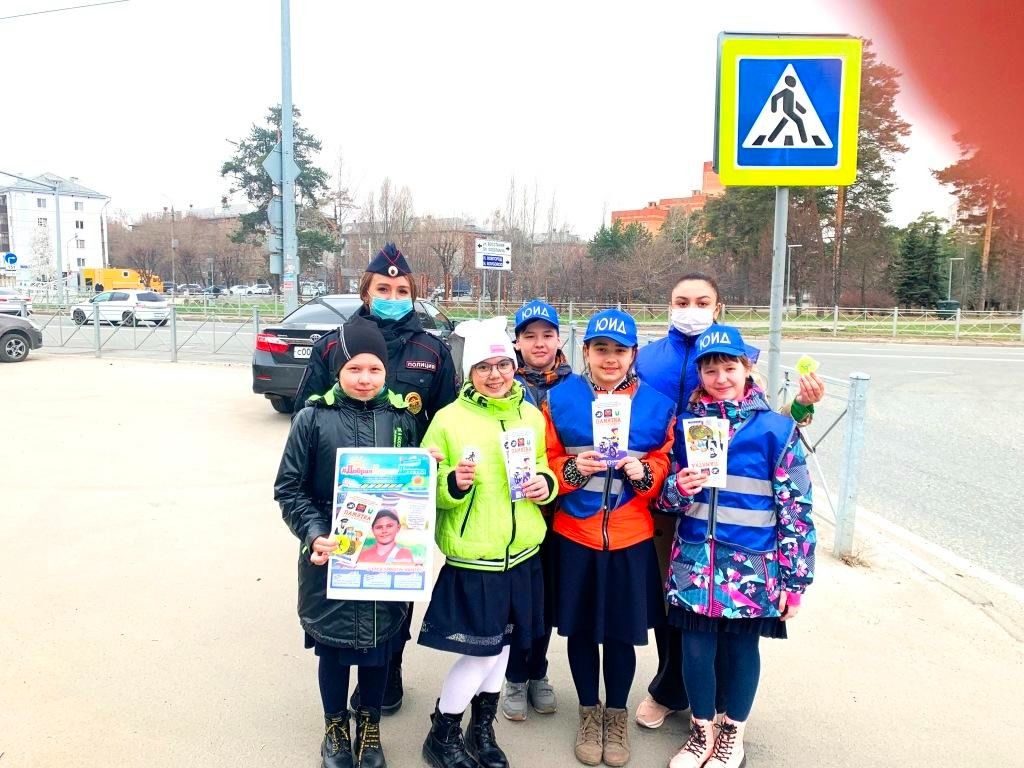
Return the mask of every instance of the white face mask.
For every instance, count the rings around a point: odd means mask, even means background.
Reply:
[[[671,326],[686,336],[696,336],[708,329],[714,322],[713,309],[691,306],[683,308],[673,308],[670,315]]]

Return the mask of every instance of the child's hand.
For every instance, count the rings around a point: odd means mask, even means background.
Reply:
[[[637,457],[631,456],[621,460],[615,465],[615,469],[622,469],[627,478],[635,482],[639,482],[643,480],[645,474],[643,465]]]
[[[530,500],[537,501],[545,499],[549,494],[549,489],[548,484],[544,476],[538,474],[533,476],[528,482],[524,484],[523,489],[526,498]]]
[[[430,455],[434,460],[435,462],[440,463],[444,461],[445,457],[444,453],[440,449],[436,447],[429,447],[428,451]]]
[[[310,556],[310,562],[315,565],[319,566],[326,565],[330,555],[337,547],[337,542],[330,538],[321,536],[315,539],[312,544]]]
[[[683,468],[678,471],[675,478],[676,486],[680,492],[689,497],[696,496],[710,477],[699,470],[688,468]]]
[[[790,604],[788,601],[788,595],[790,594],[783,590],[780,594],[779,608],[781,621],[786,621],[795,617],[799,612],[800,608],[799,604]]]
[[[576,456],[576,468],[583,476],[588,477],[594,474],[605,471],[607,467],[606,463],[602,460],[602,454],[593,450],[582,452]]]
[[[798,404],[805,406],[812,405],[819,402],[823,399],[825,392],[825,385],[821,378],[815,373],[811,373],[799,376],[799,391],[795,399]]]
[[[461,491],[467,491],[474,484],[476,463],[463,460],[457,464],[455,469],[456,485]]]

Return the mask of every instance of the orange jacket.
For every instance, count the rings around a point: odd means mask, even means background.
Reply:
[[[659,449],[647,453],[640,459],[650,467],[653,483],[648,491],[634,490],[636,495],[624,504],[606,513],[599,513],[583,520],[558,511],[558,498],[555,502],[554,531],[579,544],[594,549],[604,549],[605,535],[607,535],[608,549],[622,549],[653,537],[654,527],[648,507],[650,501],[657,498],[669,473],[671,452],[673,441],[674,418],[666,427],[666,440]],[[574,456],[567,454],[552,421],[549,404],[545,401],[542,408],[546,422],[546,444],[549,467],[554,472],[559,484],[559,497],[577,490],[577,486],[566,483],[563,470],[566,462]],[[637,386],[635,382],[628,387],[618,390],[615,394],[633,395]]]

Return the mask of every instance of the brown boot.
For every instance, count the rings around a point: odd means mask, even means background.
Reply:
[[[628,711],[624,709],[605,708],[603,722],[604,732],[603,762],[608,766],[617,768],[626,764],[630,757],[630,743],[628,729]]]
[[[603,749],[603,709],[600,702],[595,706],[579,706],[579,713],[580,721],[575,744],[575,756],[582,764],[594,766],[601,764]]]

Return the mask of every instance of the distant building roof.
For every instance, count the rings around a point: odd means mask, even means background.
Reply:
[[[6,186],[0,187],[0,191],[52,192],[52,186],[59,182],[62,195],[103,199],[109,199],[109,196],[100,193],[79,183],[77,177],[65,178],[52,173],[46,173],[32,178],[42,184],[35,184],[19,179],[13,184]]]

